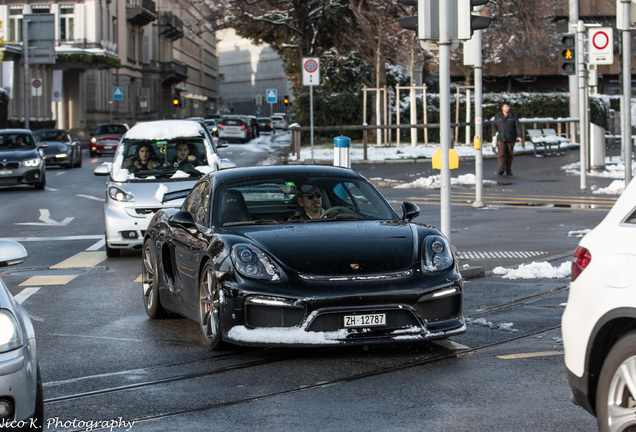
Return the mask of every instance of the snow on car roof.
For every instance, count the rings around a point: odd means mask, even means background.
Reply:
[[[132,127],[125,135],[125,139],[143,139],[160,140],[175,139],[180,137],[195,136],[199,136],[202,130],[202,126],[198,122],[189,120],[169,120],[165,121],[160,121],[142,122]]]

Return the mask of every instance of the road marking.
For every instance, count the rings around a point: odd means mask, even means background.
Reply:
[[[106,254],[102,251],[87,251],[83,252],[80,252],[69,258],[61,262],[50,267],[52,269],[63,269],[83,267],[93,267],[106,259]]]
[[[565,353],[562,351],[550,351],[546,352],[525,353],[508,355],[496,356],[501,359],[521,359],[538,357],[542,357],[559,355],[563,355]]]
[[[549,254],[545,251],[462,251],[458,253],[458,259],[505,259],[526,258],[530,258],[534,257]]]
[[[40,287],[29,287],[31,288],[26,288],[16,295],[15,294],[14,298],[19,304],[21,304],[32,295],[40,289]]]
[[[23,286],[58,285],[64,285],[68,283],[78,276],[80,274],[75,274],[73,275],[50,275],[34,276],[21,283],[19,286]]]
[[[105,235],[101,234],[102,235],[93,235],[71,236],[66,236],[44,237],[25,237],[3,238],[3,240],[9,240],[19,242],[36,242],[40,241],[44,242],[49,241],[58,241],[81,240],[94,240],[103,239]]]
[[[97,201],[103,202],[104,200],[104,198],[102,197],[96,197],[88,195],[80,194],[76,194],[76,196],[85,198]]]
[[[450,349],[453,350],[469,350],[470,348],[464,345],[448,339],[440,339],[442,340],[437,340],[431,341],[435,344],[444,348]]]
[[[90,251],[95,251],[100,249],[104,247],[105,243],[105,238],[101,238],[100,240],[85,250]]]
[[[138,278],[135,279],[134,282],[141,282],[143,281],[142,276],[143,275],[139,275]]]
[[[30,222],[14,223],[20,225],[43,226],[65,226],[69,224],[75,217],[68,217],[63,220],[59,222],[54,220],[50,218],[50,211],[47,209],[40,209],[40,216],[39,220],[42,222]]]

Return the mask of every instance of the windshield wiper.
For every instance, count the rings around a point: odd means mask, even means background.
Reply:
[[[224,226],[248,225],[258,225],[277,224],[281,224],[281,221],[270,219],[266,219],[268,220],[257,220],[243,221],[227,222],[222,225]]]

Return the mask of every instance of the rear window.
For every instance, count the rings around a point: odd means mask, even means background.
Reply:
[[[223,121],[223,125],[234,126],[243,126],[243,121],[239,119],[224,119]]]

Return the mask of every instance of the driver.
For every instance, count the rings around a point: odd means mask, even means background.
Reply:
[[[175,152],[176,156],[173,164],[175,168],[179,168],[189,163],[193,165],[193,166],[200,165],[200,163],[195,156],[190,154],[190,149],[187,143],[183,142],[179,142],[176,146]]]
[[[313,186],[307,193],[299,192],[297,195],[297,209],[294,215],[289,218],[289,220],[304,220],[320,218],[323,212],[322,203],[322,195],[317,186]]]

